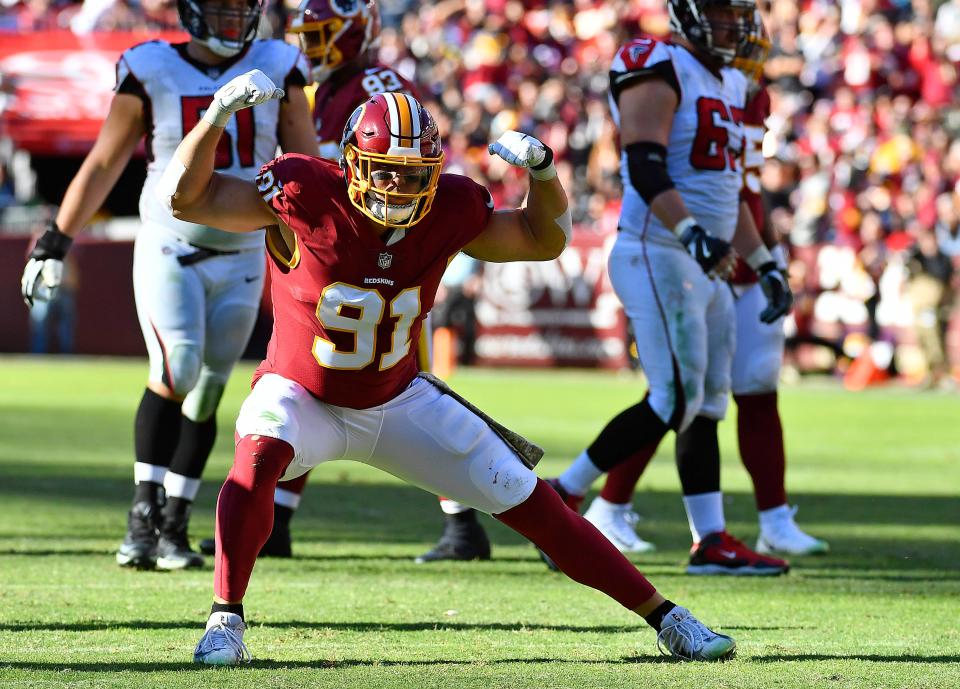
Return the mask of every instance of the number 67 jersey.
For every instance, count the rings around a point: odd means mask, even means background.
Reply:
[[[180,141],[197,123],[211,103],[216,90],[234,77],[256,68],[262,71],[279,86],[306,85],[309,69],[308,64],[297,48],[278,40],[256,40],[237,56],[214,66],[204,65],[193,60],[187,53],[186,44],[172,44],[162,41],[151,41],[134,46],[123,53],[117,65],[117,92],[137,96],[142,100],[146,129],[147,177],[140,196],[140,215],[146,229],[165,231],[191,244],[219,250],[255,249],[263,246],[263,234],[259,232],[243,234],[231,233],[173,218],[155,194],[154,189]],[[280,101],[273,101],[239,111],[229,121],[216,151],[215,166],[216,171],[251,180],[255,178],[261,166],[276,155],[278,143],[277,135]]]
[[[387,242],[373,231],[367,218],[350,203],[342,170],[332,161],[291,153],[265,164],[256,182],[265,201],[294,235],[294,245],[271,229],[267,235],[274,317],[274,327],[266,358],[255,374],[254,383],[265,373],[274,373],[300,384],[320,401],[342,407],[363,409],[386,403],[404,390],[417,375],[416,346],[424,318],[431,309],[442,276],[451,258],[485,229],[494,207],[486,188],[460,175],[441,174],[432,208],[418,223],[404,231],[397,229]]]
[[[623,90],[643,80],[662,79],[676,91],[679,100],[667,146],[667,170],[690,213],[711,234],[728,242],[732,237],[736,226],[742,177],[739,161],[743,144],[742,124],[747,95],[747,79],[739,70],[725,66],[718,72],[709,71],[687,48],[650,37],[640,37],[621,47],[614,59],[610,72],[610,104],[615,123],[621,125],[618,98]],[[631,183],[625,156],[621,156],[621,178],[625,189],[620,224],[621,230],[652,241],[680,246],[671,231],[656,218]]]

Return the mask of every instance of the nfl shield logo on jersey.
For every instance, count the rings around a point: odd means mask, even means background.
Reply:
[[[386,270],[391,266],[392,262],[392,254],[387,252],[381,252],[378,257],[378,264],[379,268]]]

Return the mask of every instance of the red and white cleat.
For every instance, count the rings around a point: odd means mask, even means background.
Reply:
[[[789,571],[789,565],[785,560],[758,554],[725,531],[721,531],[708,535],[692,547],[689,563],[686,570],[688,574],[697,575],[769,576],[781,575]]]

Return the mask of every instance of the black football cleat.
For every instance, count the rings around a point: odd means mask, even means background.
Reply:
[[[215,539],[211,538],[207,538],[201,540],[198,545],[198,549],[201,554],[211,556],[215,555]]]
[[[489,560],[491,556],[491,550],[489,540],[483,527],[477,520],[475,510],[468,511],[453,515],[445,515],[445,526],[443,534],[433,549],[414,559],[417,564],[448,560],[464,561],[479,560]]]
[[[169,498],[162,511],[163,522],[159,532],[159,540],[157,546],[157,568],[165,570],[173,570],[202,568],[204,564],[204,557],[190,547],[187,531],[192,502],[182,498]]]
[[[116,554],[116,561],[121,566],[142,569],[153,569],[156,565],[157,559],[159,507],[148,502],[142,501],[134,504],[128,514],[128,531]]]

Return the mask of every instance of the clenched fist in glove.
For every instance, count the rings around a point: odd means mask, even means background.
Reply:
[[[491,155],[497,155],[512,165],[528,169],[532,177],[539,180],[548,180],[556,176],[556,171],[553,165],[553,152],[549,147],[534,137],[520,132],[509,130],[501,135],[497,141],[488,146],[488,150]]]
[[[760,319],[763,323],[770,324],[789,313],[793,303],[794,297],[783,272],[777,265],[775,261],[771,261],[760,266],[757,270],[760,285],[767,300],[767,307],[760,315]]]
[[[72,238],[61,232],[54,222],[50,227],[38,240],[25,267],[21,280],[21,294],[28,307],[32,307],[35,301],[49,301],[53,299],[61,283],[63,270],[63,260],[72,243]]]
[[[710,235],[705,229],[690,218],[680,222],[674,231],[687,250],[700,266],[704,273],[711,277],[728,278],[735,264],[735,255],[729,242]]]
[[[224,127],[232,114],[245,108],[264,103],[274,98],[278,99],[283,98],[285,94],[284,90],[277,87],[270,78],[261,71],[256,69],[234,78],[215,92],[213,102],[202,118],[216,127]]]

